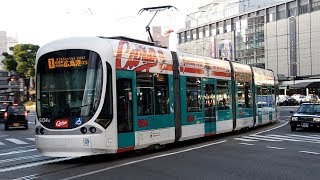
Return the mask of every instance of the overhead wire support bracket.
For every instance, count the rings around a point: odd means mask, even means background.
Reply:
[[[169,5],[165,6],[161,6],[153,7],[143,8],[139,10],[138,15],[140,15],[143,13],[141,12],[148,11],[152,12],[155,11],[155,12],[149,23],[148,23],[146,27],[146,31],[148,32],[150,39],[151,42],[154,42],[152,35],[150,31],[150,25],[153,20],[159,11],[163,11],[167,9],[174,8],[177,10],[179,10],[176,7]]]

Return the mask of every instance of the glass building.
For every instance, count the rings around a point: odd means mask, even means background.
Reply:
[[[320,0],[291,0],[239,14],[202,24],[194,27],[190,26],[178,31],[178,51],[227,60],[236,61],[241,63],[273,70],[278,76],[280,83],[281,94],[286,94],[289,90],[300,91],[301,94],[307,94],[311,93],[320,95],[320,68],[318,68],[320,64]]]

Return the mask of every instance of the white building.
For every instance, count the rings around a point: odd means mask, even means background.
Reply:
[[[234,61],[241,63],[273,70],[278,77],[280,84],[280,94],[293,94],[297,93],[306,95],[311,94],[320,95],[320,63],[319,59],[320,55],[320,0],[291,0],[260,8],[228,17],[202,24],[195,27],[187,27],[178,31],[178,51],[204,56]]]
[[[12,37],[8,37],[6,31],[0,31],[0,69],[4,69],[4,65],[3,65],[2,61],[4,58],[5,57],[1,54],[5,52],[11,53],[13,52],[10,52],[10,47],[13,47],[18,44],[17,39],[17,38]]]
[[[213,0],[212,3],[199,7],[197,11],[186,16],[185,20],[185,24],[186,28],[190,28],[198,26],[207,23],[215,21],[222,19],[239,14],[257,9],[263,7],[280,2],[285,0]]]

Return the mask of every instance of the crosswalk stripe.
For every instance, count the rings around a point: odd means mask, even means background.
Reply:
[[[311,143],[320,144],[320,135],[318,138],[317,135],[312,135],[308,136],[304,135],[288,134],[284,135],[270,134],[264,135],[252,134],[248,136],[243,136],[235,138],[233,139],[246,142],[257,141],[261,140],[262,141],[282,141],[301,142],[306,142]]]
[[[247,139],[241,138],[240,138],[235,138],[233,139],[247,142],[253,142],[258,140]]]
[[[270,146],[266,146],[267,148],[274,149],[282,150],[286,148],[276,147]]]
[[[25,138],[32,141],[35,141],[35,138]]]
[[[0,145],[6,145],[4,143],[0,142]]]
[[[283,140],[270,139],[257,137],[249,136],[242,136],[242,138],[246,138],[251,139],[260,140],[274,142],[278,142]]]
[[[261,136],[261,137],[265,138],[269,138],[274,139],[283,140],[297,142],[301,142],[301,140],[292,139],[277,137],[265,136]],[[249,135],[251,136],[255,136],[259,137],[260,135]]]
[[[304,142],[316,143],[320,143],[320,141],[318,140],[309,139],[305,138],[297,137],[291,137],[279,135],[268,135],[268,136],[285,138],[293,139],[303,141],[301,142],[305,141]]]
[[[318,140],[320,141],[320,137],[314,137],[308,136],[298,135],[290,134],[286,134],[289,136],[299,137],[304,138],[308,138]]]
[[[20,144],[18,145],[23,144],[29,144],[25,142],[18,139],[12,138],[8,138],[10,139],[4,139],[6,140],[16,144]]]

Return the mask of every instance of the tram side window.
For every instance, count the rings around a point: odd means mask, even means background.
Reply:
[[[269,89],[269,96],[268,107],[273,107],[275,103],[275,93],[274,88],[276,87],[273,86],[271,86],[267,89]]]
[[[229,109],[229,101],[230,97],[229,92],[228,81],[222,80],[217,80],[217,100],[218,110],[224,110]]]
[[[138,116],[145,115],[164,114],[168,114],[169,112],[169,96],[168,79],[168,75],[164,74],[159,74],[145,73],[137,72],[137,111]]]
[[[202,106],[201,99],[202,101],[201,91],[201,78],[187,78],[186,81],[186,85],[187,103],[187,111],[190,112],[201,112],[202,110]]]
[[[137,73],[137,107],[138,109],[137,114],[140,115],[150,115],[154,114],[153,109],[154,109],[153,106],[153,77],[151,73]]]
[[[154,92],[155,98],[155,114],[168,114],[169,112],[169,98],[168,75],[160,74],[154,74],[154,88],[155,94]]]
[[[250,83],[248,82],[238,82],[238,106],[244,108],[251,108],[252,106],[252,97],[250,89]]]

